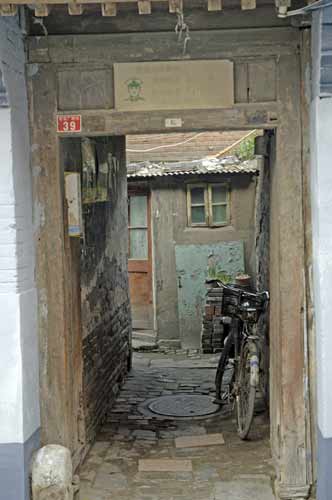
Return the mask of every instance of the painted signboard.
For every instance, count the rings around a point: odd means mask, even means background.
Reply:
[[[233,62],[226,60],[205,60],[203,61],[178,61],[139,63],[118,63],[114,65],[115,108],[120,111],[133,111],[183,109],[202,109],[230,107],[234,104],[234,81]]]
[[[58,115],[57,118],[57,132],[62,133],[74,133],[81,132],[81,115]]]

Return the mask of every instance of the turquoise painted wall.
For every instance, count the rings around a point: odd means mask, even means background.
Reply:
[[[216,271],[234,278],[237,273],[244,272],[244,246],[243,241],[234,241],[214,244],[208,244],[200,245],[196,244],[184,245],[175,245],[176,269],[178,288],[178,304],[180,331],[181,339],[184,347],[191,348],[199,348],[203,313],[205,302],[206,291],[205,280],[207,276],[212,274]]]

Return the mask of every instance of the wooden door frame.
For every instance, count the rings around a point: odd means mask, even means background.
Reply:
[[[152,275],[152,241],[151,232],[152,228],[151,219],[151,192],[149,188],[145,188],[130,186],[128,183],[128,199],[131,195],[142,196],[147,195],[147,221],[148,243],[148,260],[146,261],[144,260],[128,259],[128,272],[148,272]],[[128,241],[128,245],[131,243]]]
[[[155,329],[155,313],[156,315],[155,306],[154,288],[153,263],[153,251],[152,228],[152,199],[150,186],[130,185],[128,182],[128,198],[132,195],[138,195],[147,196],[147,222],[148,244],[148,260],[142,260],[128,259],[128,275],[132,272],[146,272],[150,276],[151,282],[151,292],[152,322],[153,323],[152,328]],[[128,254],[129,256],[130,235],[129,231],[128,240]]]
[[[306,67],[302,68],[299,48],[307,54],[310,48],[303,39],[308,36],[293,29],[271,29],[215,31],[211,34],[195,32],[192,36],[195,43],[200,43],[200,58],[237,57],[275,57],[277,61],[278,81],[278,97],[275,102],[239,103],[228,109],[181,111],[182,131],[248,129],[257,128],[277,130],[276,166],[273,170],[271,189],[272,193],[271,216],[271,347],[276,355],[271,357],[271,387],[272,391],[271,428],[272,451],[277,467],[277,492],[281,499],[307,498],[313,481],[312,473],[313,462],[311,436],[310,389],[305,382],[309,374],[307,336],[312,344],[313,331],[308,332],[306,292],[309,280],[304,270],[308,252],[304,214],[308,203],[305,197],[307,146],[304,132],[309,126],[307,115],[308,102],[303,98],[300,76],[311,71],[309,57],[302,58]],[[43,226],[38,235],[37,281],[39,289],[39,306],[41,346],[41,360],[48,358],[48,371],[46,375],[52,379],[54,398],[49,398],[46,381],[43,388],[42,425],[48,438],[61,436],[61,441],[66,444],[70,431],[66,398],[71,389],[61,375],[67,363],[67,328],[70,312],[64,300],[67,277],[63,259],[64,236],[61,197],[61,179],[58,158],[58,139],[56,131],[57,97],[57,72],[71,64],[82,70],[93,53],[94,41],[100,48],[100,35],[33,37],[30,41],[30,95],[33,145],[32,164],[47,173],[34,178],[34,202],[44,210]],[[165,132],[165,122],[170,112],[152,112],[122,113],[109,109],[99,110],[78,110],[82,117],[82,130],[80,136]],[[102,35],[103,45],[110,43],[107,60],[135,60],[130,47],[145,43],[144,33],[134,35],[134,42],[125,35]],[[165,43],[173,34],[151,33],[146,43],[151,44],[151,51],[144,51],[146,59],[155,60],[159,52],[161,60],[175,59],[175,52],[165,58],[165,49],[174,45]],[[213,45],[209,54],[208,42],[213,38]],[[78,48],[83,39],[85,44],[81,53]],[[123,44],[117,45],[117,39],[123,40]]]

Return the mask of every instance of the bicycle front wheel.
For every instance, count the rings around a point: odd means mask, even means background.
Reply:
[[[253,419],[256,393],[256,387],[258,374],[257,373],[257,359],[258,361],[256,344],[246,342],[243,347],[240,359],[239,365],[237,385],[236,408],[237,414],[238,434],[240,438],[244,440],[247,439]]]

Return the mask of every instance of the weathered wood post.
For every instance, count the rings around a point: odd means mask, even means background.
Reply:
[[[32,500],[74,500],[73,473],[71,454],[68,449],[60,445],[47,445],[39,450],[36,454],[32,466]]]

